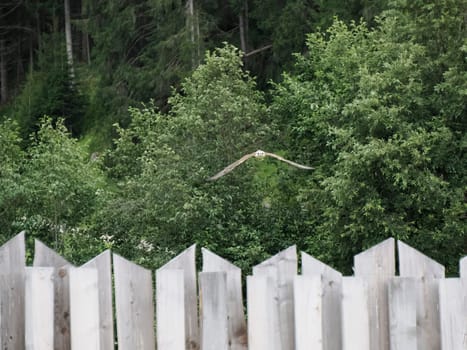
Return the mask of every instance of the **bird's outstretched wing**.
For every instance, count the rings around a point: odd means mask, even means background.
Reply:
[[[265,152],[258,150],[258,151],[248,154],[231,164],[215,175],[207,179],[209,181],[214,181],[228,173],[241,164],[247,160],[252,157],[260,157],[269,156],[275,158],[279,160],[287,163],[298,168],[306,170],[310,170],[314,169],[314,168],[293,162],[273,153]]]
[[[233,163],[229,165],[221,171],[213,176],[207,179],[208,181],[212,181],[216,180],[221,177],[228,173],[241,164],[250,158],[255,156],[255,152],[245,155],[241,158]]]
[[[292,161],[286,159],[278,155],[272,153],[266,152],[265,151],[265,155],[268,156],[272,157],[287,163],[298,168],[306,170],[312,170],[315,168],[296,163]]]

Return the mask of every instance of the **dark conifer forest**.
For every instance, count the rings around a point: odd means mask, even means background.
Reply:
[[[208,248],[248,271],[256,263],[292,244],[343,272],[351,272],[353,255],[389,237],[399,238],[446,266],[448,274],[457,274],[458,259],[467,253],[467,0],[286,0],[73,0],[4,0],[0,2],[0,245],[20,231],[27,230],[29,247],[36,237],[78,265],[108,248],[154,270],[193,243]],[[205,180],[240,158],[259,149],[314,168],[306,171],[271,157],[251,158],[215,181]]]

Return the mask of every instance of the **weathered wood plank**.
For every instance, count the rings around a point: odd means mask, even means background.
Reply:
[[[415,249],[398,240],[399,262],[400,277],[411,277],[420,279],[421,286],[418,290],[417,301],[417,345],[419,350],[439,350],[441,346],[440,335],[439,306],[439,299],[438,282],[440,278],[444,278],[445,270],[443,266]]]
[[[98,281],[98,272],[96,268],[69,268],[70,297],[70,311],[71,341],[71,350],[77,350],[85,349],[88,350],[100,350],[99,304]]]
[[[114,253],[113,258],[115,285],[115,299],[117,331],[118,344],[119,350],[154,350],[155,346],[154,328],[153,324],[154,320],[152,277],[151,271],[137,265]]]
[[[241,269],[224,259],[206,249],[202,248],[203,264],[203,272],[217,272],[222,271],[226,273],[227,295],[228,299],[227,304],[230,350],[247,350],[247,331],[243,305],[241,274]]]
[[[70,350],[71,346],[70,337],[70,311],[69,288],[69,279],[68,268],[74,266],[54,251],[36,239],[35,242],[35,251],[33,265],[35,267],[55,267],[54,274],[54,346],[55,349],[66,350]]]
[[[334,269],[302,251],[301,255],[302,265],[302,275],[309,277],[320,277],[323,286],[322,311],[323,350],[342,350],[342,342],[341,327],[336,325],[341,325],[341,305],[342,283],[342,274]]]
[[[158,270],[170,270],[174,269],[176,270],[180,269],[184,271],[185,305],[185,315],[186,346],[186,350],[198,350],[200,347],[200,341],[198,319],[198,306],[196,272],[195,255],[196,245],[193,245],[187,249],[176,257],[171,260]]]
[[[72,266],[72,264],[53,250],[36,238],[34,241],[34,255],[33,266],[38,267],[55,267]]]
[[[100,346],[100,350],[114,350],[114,334],[113,319],[112,296],[112,288],[111,255],[110,250],[106,250],[82,266],[83,267],[96,268],[98,273],[99,312]]]
[[[461,259],[460,258],[459,267],[460,277],[463,278],[467,279],[467,256],[466,256]]]
[[[272,283],[272,298],[274,302],[274,307],[277,311],[279,321],[281,325],[280,330],[280,349],[286,350],[295,348],[294,339],[294,317],[293,294],[293,280],[295,275],[297,275],[297,257],[296,246],[291,246],[265,261],[260,264],[253,267],[253,276],[266,276],[271,278]]]
[[[321,276],[310,277],[306,276],[295,276],[294,281],[294,305],[295,309],[294,313],[295,319],[295,350],[306,350],[310,349],[319,350],[324,350],[323,323],[323,288]],[[333,327],[340,330],[340,324],[338,323]]]
[[[248,332],[248,350],[278,350],[282,348],[281,343],[280,326],[277,305],[274,299],[274,282],[271,277],[261,275],[259,276],[247,276],[247,284]]]
[[[160,269],[156,271],[156,299],[157,341],[157,349],[172,350],[186,350],[185,309],[184,270]]]
[[[467,306],[465,303],[465,291],[462,279],[458,278],[439,279],[440,322],[441,340],[441,350],[463,350],[467,349]]]
[[[370,348],[373,350],[389,350],[389,325],[388,302],[388,282],[395,274],[395,243],[393,237],[386,240],[359,254],[354,257],[354,268],[355,276],[364,279],[368,286],[368,300],[370,331]]]
[[[417,349],[417,335],[416,312],[416,306],[417,284],[417,280],[412,278],[396,277],[390,281],[388,293],[389,299],[390,336],[390,350],[410,350]]]
[[[26,267],[25,294],[25,342],[26,350],[54,350],[54,285],[53,280],[54,268],[48,267]]]
[[[228,304],[226,272],[199,272],[200,296],[200,304],[201,350],[230,350],[229,342],[228,319],[227,302]]]
[[[370,323],[368,305],[368,287],[365,280],[355,277],[343,277],[342,282],[342,350],[373,350],[370,345]]]
[[[25,347],[25,324],[24,320],[25,310],[25,301],[24,297],[25,287],[25,241],[24,232],[21,232],[13,238],[0,247],[0,343],[1,349],[16,350],[23,350]]]

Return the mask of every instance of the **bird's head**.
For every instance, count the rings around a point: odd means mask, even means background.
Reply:
[[[255,153],[255,157],[260,158],[265,157],[265,152],[261,150],[257,150]]]

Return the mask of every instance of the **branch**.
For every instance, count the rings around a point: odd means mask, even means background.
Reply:
[[[264,46],[260,48],[256,49],[244,54],[244,57],[248,57],[257,53],[261,52],[270,48],[272,48],[272,44],[271,44]]]

